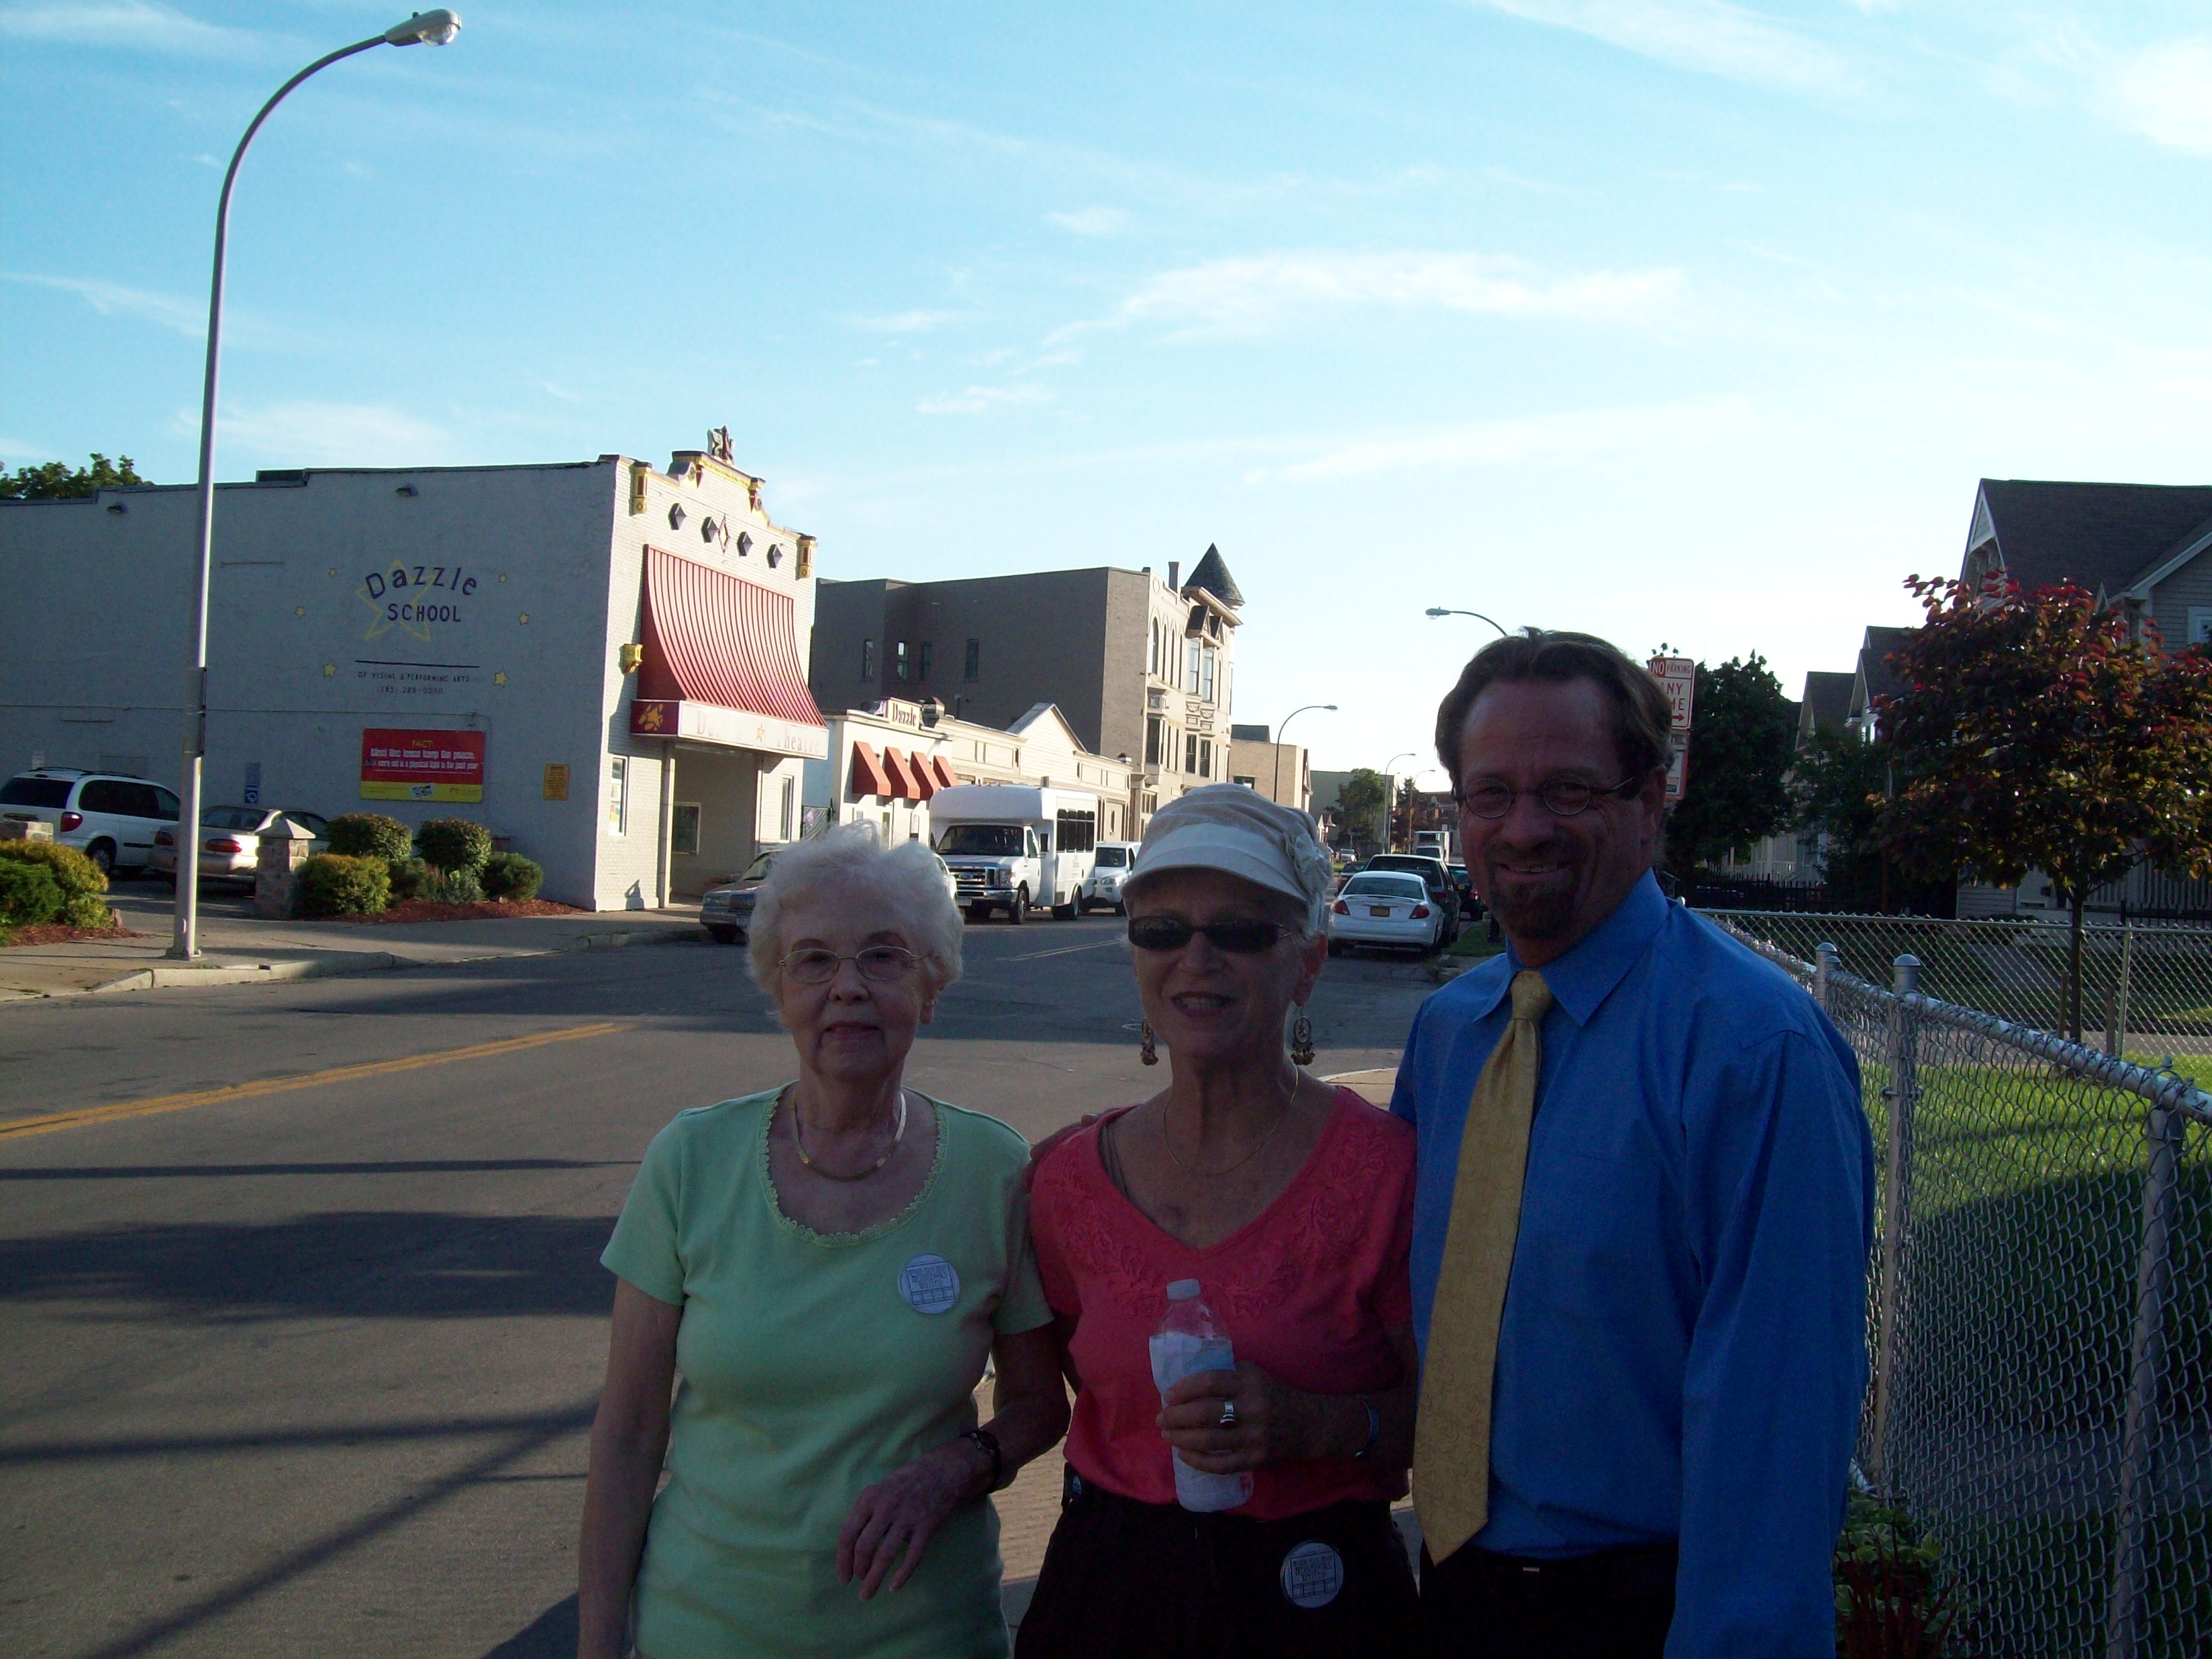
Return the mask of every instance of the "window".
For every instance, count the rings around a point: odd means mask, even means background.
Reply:
[[[66,808],[73,784],[70,779],[18,776],[0,786],[0,805],[16,805],[50,808]]]
[[[629,757],[613,756],[609,760],[606,795],[606,830],[613,836],[626,836],[628,799],[629,776]]]
[[[916,679],[926,683],[929,678],[933,666],[933,647],[932,641],[924,641],[919,643],[918,650]]]
[[[1200,738],[1199,747],[1199,772],[1201,776],[1210,777],[1212,755],[1212,747],[1210,738]]]
[[[1200,696],[1205,701],[1212,702],[1215,699],[1216,679],[1216,667],[1218,653],[1211,647],[1203,651],[1200,683]]]
[[[1200,684],[1202,647],[1198,640],[1188,641],[1186,653],[1187,678],[1184,683],[1187,689],[1196,689]]]
[[[860,678],[864,681],[873,679],[876,674],[875,659],[875,643],[872,638],[864,639],[861,644]]]
[[[895,672],[896,679],[902,683],[908,681],[910,676],[910,668],[908,641],[901,640],[895,642]]]
[[[1186,733],[1184,742],[1184,771],[1188,774],[1196,774],[1199,770],[1199,739],[1195,733]]]
[[[796,796],[797,779],[787,775],[782,781],[781,794],[780,839],[788,842],[793,838],[796,823]]]
[[[1256,776],[1241,775],[1233,776],[1231,781],[1236,785],[1256,790]]]
[[[1158,672],[1158,627],[1156,620],[1148,623],[1148,632],[1146,672],[1149,676]]]
[[[1161,763],[1162,733],[1164,723],[1162,716],[1147,716],[1145,760],[1146,765],[1158,767]]]
[[[701,808],[697,803],[678,802],[673,805],[671,835],[671,851],[672,855],[694,856],[699,852],[700,840]]]
[[[980,639],[970,638],[966,642],[963,668],[963,678],[970,683],[980,678]]]
[[[1097,844],[1096,817],[1094,811],[1063,809],[1056,814],[1057,848],[1062,853],[1088,852],[1094,849]]]

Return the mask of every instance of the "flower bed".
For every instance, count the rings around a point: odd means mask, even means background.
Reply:
[[[587,914],[577,908],[535,898],[518,901],[487,901],[468,903],[456,903],[420,899],[405,901],[377,912],[328,918],[343,922],[373,925],[545,916],[570,916]]]
[[[81,942],[106,942],[145,937],[118,924],[106,928],[76,927],[62,924],[44,924],[8,931],[0,927],[0,948]]]

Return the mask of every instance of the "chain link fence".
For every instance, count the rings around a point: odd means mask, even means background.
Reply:
[[[1835,944],[1844,971],[1877,984],[1887,982],[1895,957],[1909,953],[1921,963],[1921,985],[1927,994],[2045,1031],[2067,1033],[2066,988],[2070,949],[2068,921],[2063,915],[1980,921],[1705,909],[1702,912],[1742,934],[1769,942],[1796,960],[1812,962],[1820,942]],[[2212,1057],[2212,927],[2142,922],[2086,925],[2082,948],[2081,1042],[2106,1054],[2154,1066],[2167,1055]]]
[[[2201,1659],[2212,1650],[2212,1097],[2172,1068],[2137,1066],[2002,1018],[1920,994],[1917,963],[1899,961],[1887,989],[1812,944],[1802,955],[1744,932],[1739,918],[1715,918],[1798,978],[1828,1011],[1858,1055],[1877,1161],[1877,1243],[1868,1308],[1874,1370],[1862,1424],[1858,1465],[1868,1480],[1940,1542],[1954,1652],[2021,1659]]]

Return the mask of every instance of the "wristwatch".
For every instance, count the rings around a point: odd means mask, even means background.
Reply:
[[[988,1429],[979,1427],[962,1432],[958,1438],[973,1442],[988,1455],[991,1463],[991,1476],[987,1492],[994,1492],[1000,1488],[1004,1473],[1004,1461],[1002,1449],[997,1437]]]

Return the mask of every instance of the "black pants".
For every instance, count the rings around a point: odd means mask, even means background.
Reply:
[[[1370,1659],[1415,1653],[1419,1635],[1418,1595],[1403,1544],[1382,1502],[1346,1502],[1285,1521],[1260,1521],[1229,1513],[1200,1515],[1125,1498],[1080,1481],[1070,1470],[1067,1497],[1016,1641],[1016,1659]]]
[[[1665,1544],[1607,1551],[1565,1560],[1539,1560],[1502,1555],[1465,1546],[1437,1565],[1424,1547],[1421,1556],[1421,1621],[1425,1659],[1662,1659],[1674,1611],[1676,1547]]]

